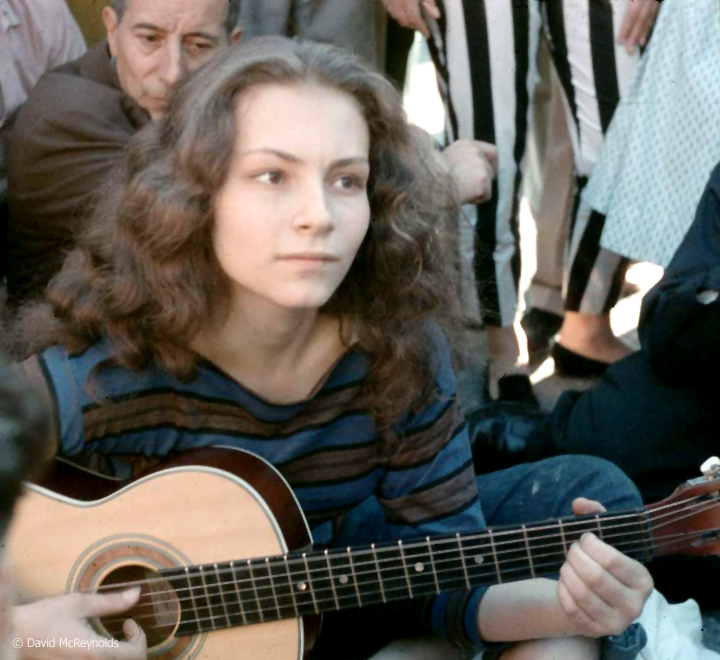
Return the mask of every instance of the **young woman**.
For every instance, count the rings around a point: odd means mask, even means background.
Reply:
[[[614,466],[596,459],[564,458],[475,478],[466,428],[457,404],[447,336],[453,337],[455,290],[453,247],[457,200],[451,180],[406,124],[400,97],[388,82],[347,54],[330,47],[268,37],[234,49],[179,87],[162,122],[145,129],[131,144],[123,177],[48,292],[55,320],[43,342],[51,347],[22,365],[56,407],[58,452],[68,455],[94,451],[132,462],[204,445],[232,445],[255,452],[278,467],[296,493],[319,542],[348,544],[476,530],[485,526],[602,510],[597,501],[575,498],[579,491],[610,508],[629,508],[640,503],[634,487]],[[444,647],[445,658],[489,647],[505,659],[599,659],[602,647],[618,658],[635,658],[645,637],[634,621],[653,587],[643,566],[589,534],[572,547],[558,581],[536,580],[435,597],[415,606],[419,631],[430,630],[467,650]],[[328,657],[354,658],[355,638],[372,639],[358,614]],[[59,600],[49,618],[71,627],[83,614],[76,601],[70,615]]]

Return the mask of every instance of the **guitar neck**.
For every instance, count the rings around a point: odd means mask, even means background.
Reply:
[[[178,634],[192,634],[223,628],[260,623],[342,609],[415,598],[453,591],[557,574],[572,544],[587,532],[591,532],[633,558],[646,561],[653,557],[650,517],[646,510],[566,518],[520,526],[491,528],[473,533],[432,537],[354,548],[322,550],[162,571],[162,575],[182,598],[184,612]]]

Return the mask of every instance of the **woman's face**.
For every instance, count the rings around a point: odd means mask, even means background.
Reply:
[[[370,216],[367,183],[369,175],[369,130],[354,97],[319,85],[269,85],[255,86],[243,94],[236,111],[237,136],[228,177],[215,198],[213,244],[219,263],[231,282],[234,298],[249,302],[255,297],[289,309],[318,309],[327,302],[345,277],[367,232]]]

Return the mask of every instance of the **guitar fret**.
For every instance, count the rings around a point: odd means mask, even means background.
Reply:
[[[283,619],[282,615],[276,589],[275,584],[270,567],[270,559],[266,558],[265,560],[269,578],[275,604],[279,619]]]
[[[597,527],[598,531],[598,537],[603,540],[603,531],[600,516],[599,514],[596,514],[595,518],[596,518]]]
[[[429,535],[427,536],[426,541],[428,548],[431,565],[432,572],[437,593],[440,594],[441,592],[436,569],[435,564],[433,551]]]
[[[332,567],[330,562],[329,553],[327,549],[324,552],[327,564],[330,581],[331,587],[337,610],[341,609],[337,594],[335,586],[335,580],[334,576],[332,572]]]
[[[308,579],[308,586],[311,594],[316,614],[320,612],[316,597],[315,590],[312,583],[312,578],[307,559],[306,553],[303,553],[302,555],[305,566]]]
[[[522,524],[522,531],[527,552],[528,560],[531,573],[533,579],[536,578],[536,575],[532,557],[526,526]]]
[[[291,596],[296,617],[300,617],[297,600],[295,594],[295,587],[291,577],[291,574],[287,554],[284,555],[284,560],[290,591]]]
[[[381,595],[383,603],[387,602],[385,594],[384,586],[377,555],[376,545],[373,543],[371,547],[377,574],[378,574],[378,582],[380,587]]]
[[[212,610],[212,604],[210,599],[210,595],[208,591],[207,583],[205,577],[205,570],[201,565],[199,568],[200,572],[200,576],[203,586],[205,592],[206,602],[208,603],[207,608],[209,616],[209,622],[213,629],[216,629],[217,627],[215,623],[215,617]]]
[[[493,556],[495,566],[498,580],[498,584],[502,584],[503,582],[500,569],[496,547],[492,530],[488,528],[489,540],[491,545],[491,549]]]
[[[652,544],[648,545],[648,541],[652,540],[652,521],[649,511],[645,510],[639,517],[638,522],[639,527],[645,527],[644,534],[641,530],[645,557],[645,560],[648,561],[652,559],[654,555]]]
[[[468,588],[472,587],[471,586],[470,580],[468,574],[466,562],[462,546],[460,534],[456,534],[456,535],[460,557],[465,578]]]
[[[232,625],[226,603],[224,594],[224,590],[222,586],[222,580],[219,571],[218,564],[214,564],[214,567],[218,582],[219,591],[220,597],[228,627]]]
[[[568,551],[568,547],[567,542],[565,535],[564,528],[562,520],[558,520],[558,525],[564,554],[567,558]]]
[[[264,619],[263,609],[260,600],[258,592],[253,568],[251,562],[253,560],[247,560],[247,565],[250,577],[251,584],[254,594],[258,609],[257,608],[257,613],[261,623]]]
[[[199,630],[199,624],[200,618],[195,598],[194,589],[190,577],[190,567],[186,565],[185,570],[186,576],[191,600],[195,616],[194,622]]]
[[[235,570],[234,562],[232,560],[229,564],[234,585],[237,596],[238,604],[240,611],[242,620],[244,625],[247,625],[248,621],[246,615],[242,597],[237,578]]]
[[[403,546],[402,540],[398,540],[398,547],[399,547],[402,564],[403,569],[409,592],[409,596],[412,600],[413,596],[412,587],[410,579],[408,572],[407,563]]]
[[[359,606],[362,607],[363,604],[362,601],[356,574],[352,557],[351,547],[347,547],[347,551],[350,568],[357,596]]]

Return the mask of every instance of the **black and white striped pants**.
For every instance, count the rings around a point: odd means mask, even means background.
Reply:
[[[450,140],[464,138],[482,140],[498,146],[499,170],[493,189],[493,200],[476,207],[474,266],[483,321],[488,325],[507,327],[513,323],[517,312],[520,265],[518,218],[523,167],[536,73],[536,53],[541,34],[547,38],[565,94],[566,108],[575,157],[576,184],[564,278],[565,310],[591,314],[607,313],[618,300],[628,260],[599,247],[605,218],[581,202],[581,193],[599,156],[605,134],[620,97],[626,89],[641,55],[636,51],[632,56],[615,43],[629,0],[444,0],[441,4],[442,19],[433,25],[429,43],[447,113],[447,132]]]

